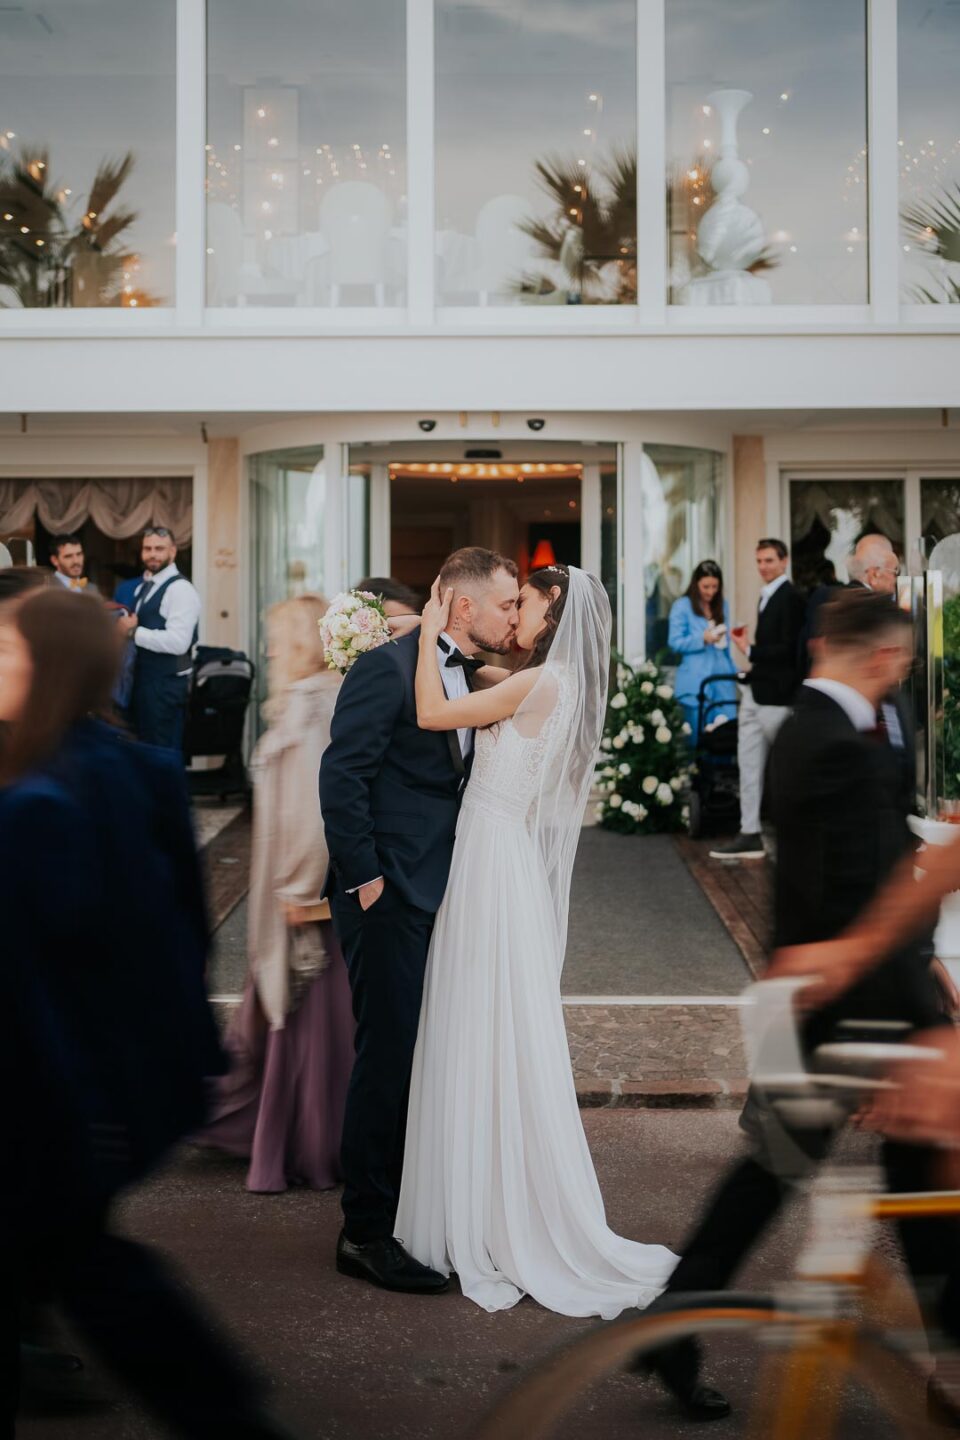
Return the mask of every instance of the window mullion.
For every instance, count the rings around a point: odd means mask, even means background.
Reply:
[[[197,326],[203,319],[205,256],[204,242],[205,124],[205,69],[206,9],[205,0],[177,0],[176,83],[176,317],[178,326]]]

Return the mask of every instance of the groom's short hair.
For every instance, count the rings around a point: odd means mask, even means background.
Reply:
[[[488,584],[499,570],[504,570],[516,579],[519,567],[511,559],[483,547],[464,547],[452,553],[444,562],[439,575],[439,581],[441,592],[450,587],[461,589],[471,584],[478,585]]]

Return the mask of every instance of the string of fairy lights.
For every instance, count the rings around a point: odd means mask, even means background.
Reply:
[[[464,481],[511,481],[522,485],[528,480],[582,480],[583,467],[579,464],[539,462],[510,463],[436,462],[397,463],[389,465],[389,479],[447,479],[452,485]],[[569,500],[568,508],[577,509],[577,501]]]

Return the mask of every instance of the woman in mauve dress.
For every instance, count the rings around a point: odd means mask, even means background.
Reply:
[[[295,1182],[323,1190],[339,1180],[338,1158],[345,1100],[353,1059],[354,1026],[347,973],[321,893],[328,860],[319,806],[317,779],[321,756],[327,745],[340,677],[325,668],[318,622],[327,607],[321,596],[305,595],[276,604],[267,615],[270,697],[266,709],[270,727],[259,742],[253,757],[254,811],[248,930],[249,970],[243,1000],[226,1036],[231,1072],[216,1084],[211,1120],[197,1142],[250,1158],[246,1187],[255,1192],[280,1192]]]

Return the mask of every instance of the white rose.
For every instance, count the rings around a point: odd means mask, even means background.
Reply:
[[[636,803],[635,808],[635,814],[634,818],[639,822],[642,822],[647,816],[649,812],[645,806]]]
[[[656,687],[657,695],[665,699],[671,699],[674,693],[673,689],[668,685],[660,685]]]
[[[636,725],[631,732],[631,737],[634,743],[638,745],[643,744],[645,737],[645,732],[642,727]]]
[[[625,694],[621,690],[610,700],[610,707],[613,709],[620,709],[625,708],[628,702]]]
[[[681,819],[682,823],[687,824],[689,823],[690,815],[690,811],[688,805],[681,808]]]
[[[647,661],[643,667],[644,673],[652,676],[656,676],[658,672],[656,664],[651,661]]]
[[[672,777],[669,783],[675,793],[679,792],[683,787],[684,783],[684,777],[680,775]]]
[[[650,680],[646,680],[641,683],[640,690],[642,694],[647,695],[652,694],[655,688],[653,684]]]
[[[672,803],[674,798],[673,792],[669,784],[662,783],[658,786],[656,794],[657,801],[661,806],[666,806]]]
[[[659,708],[651,712],[651,719],[654,724],[659,726],[665,724],[665,718],[662,711]]]
[[[672,738],[672,732],[664,725],[660,725],[655,732],[655,738],[658,743],[663,744],[668,744]]]
[[[681,728],[681,733],[685,736],[689,736],[692,732],[691,726],[688,722],[684,722]]]
[[[609,796],[609,803],[610,807],[616,809],[621,807],[623,803],[622,797],[618,793],[614,793]]]
[[[603,803],[597,803],[594,809],[595,820],[600,821],[604,818],[605,812],[605,807]]]
[[[616,774],[616,770],[610,766],[606,766],[602,771],[602,775],[605,777],[611,777]]]
[[[360,633],[352,637],[352,647],[355,653],[362,653],[368,650],[371,645],[372,635],[365,633]]]
[[[622,776],[628,776],[631,772],[631,767],[629,763],[625,762],[620,764],[619,769],[619,774]]]
[[[647,775],[642,782],[642,788],[645,794],[651,795],[656,792],[659,783],[657,777],[653,775]]]
[[[624,739],[619,734],[613,738],[612,744],[614,748],[618,750],[623,748],[625,743]]]
[[[601,740],[600,743],[601,750],[606,751],[610,750],[612,743],[611,739],[605,735]]]

